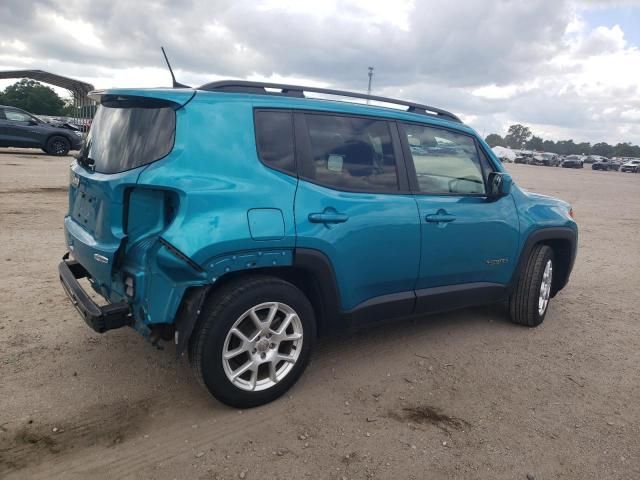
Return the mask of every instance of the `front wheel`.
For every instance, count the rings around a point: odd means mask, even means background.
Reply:
[[[53,136],[47,141],[45,149],[48,154],[56,156],[62,156],[67,155],[70,149],[70,143],[68,139],[62,136],[56,135]]]
[[[554,260],[553,250],[547,245],[536,245],[531,253],[526,265],[517,282],[515,289],[510,298],[509,303],[510,314],[512,322],[522,325],[533,327],[542,323],[546,315],[551,294],[552,288]]]
[[[316,328],[313,308],[305,295],[294,285],[278,278],[265,276],[252,276],[235,280],[224,286],[209,298],[202,310],[201,319],[190,342],[189,356],[192,367],[199,380],[215,398],[232,407],[245,408],[258,406],[274,400],[286,392],[298,379],[308,364],[316,335]]]

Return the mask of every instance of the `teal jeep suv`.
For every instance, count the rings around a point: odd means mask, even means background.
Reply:
[[[507,301],[512,322],[531,327],[543,322],[550,300],[566,285],[576,256],[577,230],[570,204],[520,189],[482,139],[451,112],[425,105],[357,93],[297,86],[240,81],[219,81],[196,88],[106,90],[91,94],[100,105],[82,149],[70,172],[69,209],[64,221],[67,249],[58,271],[65,291],[88,325],[100,333],[129,325],[153,342],[174,340],[178,356],[187,352],[197,378],[218,400],[236,407],[256,406],[277,398],[293,385],[307,365],[317,336],[337,328],[366,326],[378,321],[433,313],[466,306]],[[80,283],[83,277],[105,301],[96,303]]]

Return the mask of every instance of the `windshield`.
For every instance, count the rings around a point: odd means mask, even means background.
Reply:
[[[102,173],[118,173],[151,163],[167,155],[173,149],[176,121],[174,108],[165,104],[147,103],[140,106],[127,101],[126,107],[101,105],[97,111],[78,161],[92,167],[94,171]]]

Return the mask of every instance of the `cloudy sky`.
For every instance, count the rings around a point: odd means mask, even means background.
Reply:
[[[98,87],[167,86],[171,82],[158,47],[165,45],[180,82],[195,86],[220,78],[264,79],[366,91],[368,65],[374,65],[373,94],[400,97],[441,107],[457,113],[483,135],[493,132],[504,134],[508,125],[517,122],[529,125],[535,134],[552,139],[640,143],[640,0],[340,0],[161,0],[145,2],[132,0],[1,0],[0,5],[0,69],[41,69],[87,81]]]

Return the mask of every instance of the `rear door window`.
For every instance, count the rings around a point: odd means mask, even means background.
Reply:
[[[384,120],[324,114],[306,114],[305,118],[310,146],[310,155],[309,164],[303,169],[306,177],[320,184],[339,189],[369,192],[395,192],[399,190],[395,155],[388,122]]]
[[[81,161],[86,160],[94,165],[94,171],[102,173],[118,173],[151,163],[166,156],[173,148],[175,138],[176,116],[173,103],[151,100],[129,100],[125,102],[104,102],[98,108],[80,156]]]

